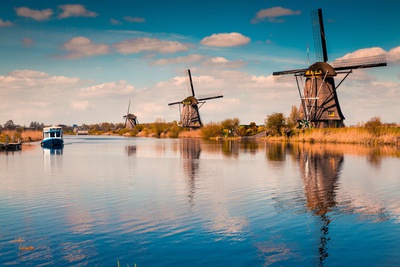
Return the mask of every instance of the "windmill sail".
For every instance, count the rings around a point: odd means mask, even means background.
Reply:
[[[348,59],[335,60],[332,64],[332,65],[335,69],[336,70],[340,71],[341,70],[358,69],[363,68],[369,68],[383,66],[387,66],[386,57],[383,53],[382,55],[380,55],[365,57],[356,58]]]
[[[214,99],[221,98],[224,96],[222,95],[216,95],[218,96],[213,96],[201,98],[198,99],[198,101],[204,101]]]
[[[328,60],[327,50],[326,43],[326,39],[323,21],[322,11],[323,10],[319,9],[318,10],[314,10],[312,13],[312,22],[314,41],[316,56],[317,61],[320,62],[327,62]]]
[[[194,88],[191,75],[190,69],[188,69],[188,72],[190,83],[192,95],[194,98],[195,95]]]

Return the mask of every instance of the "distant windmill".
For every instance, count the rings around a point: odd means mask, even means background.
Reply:
[[[131,101],[129,100],[128,108],[127,113],[127,114],[122,117],[125,118],[124,128],[132,129],[136,126],[135,125],[139,124],[137,118],[137,116],[133,114],[129,113],[130,105]]]
[[[223,95],[219,95],[208,97],[201,98],[197,99],[195,96],[195,93],[192,80],[190,69],[188,69],[188,73],[190,82],[192,95],[185,98],[184,100],[170,103],[167,105],[171,106],[174,105],[179,104],[180,111],[181,127],[198,128],[202,126],[201,118],[200,117],[199,110],[206,100],[214,99],[223,97]],[[182,109],[180,108],[182,103]]]
[[[301,101],[301,105],[299,110],[300,120],[306,126],[321,128],[326,127],[344,127],[343,119],[345,119],[342,113],[337,96],[336,90],[354,69],[369,68],[382,66],[386,66],[386,59],[385,55],[381,55],[343,60],[337,60],[331,65],[327,63],[328,60],[325,35],[322,14],[322,9],[313,10],[312,16],[314,40],[317,58],[317,62],[307,68],[276,72],[273,73],[274,79],[280,76],[294,75],[296,80]],[[338,74],[345,74],[344,78],[335,87],[334,77]],[[305,80],[303,86],[303,77]]]

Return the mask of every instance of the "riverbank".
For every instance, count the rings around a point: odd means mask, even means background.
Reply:
[[[393,145],[400,146],[400,128],[395,127],[383,128],[379,131],[371,132],[364,128],[356,127],[348,127],[344,128],[330,128],[318,129],[296,130],[290,137],[284,136],[267,136],[256,139],[259,140],[287,142],[323,143],[346,144],[379,145]],[[19,141],[23,143],[39,141],[42,139],[42,131],[36,131],[28,130],[23,132],[13,131],[4,131],[0,133],[0,142],[5,142],[6,137],[7,135],[10,142],[15,142]],[[199,130],[183,131],[179,133],[178,138],[202,138],[202,133],[200,128]],[[157,137],[146,132],[141,132],[134,136],[139,137]],[[244,138],[251,139],[255,139],[250,136],[248,137],[230,137],[226,139],[235,140],[239,140]],[[162,138],[171,138],[167,132],[159,135]],[[117,133],[113,133],[109,132],[103,134],[112,135],[120,135]],[[210,139],[225,139],[221,137],[216,137]],[[123,135],[126,136],[131,136],[128,132]]]
[[[6,131],[2,131],[0,134],[0,142],[6,142],[7,136],[9,142],[19,142],[24,143],[29,142],[33,142],[42,140],[42,131],[27,130],[25,131],[12,131],[8,130]]]
[[[277,137],[265,137],[264,140],[279,141],[303,142],[312,143],[327,143],[350,144],[377,145],[400,145],[400,128],[393,127],[388,129],[383,128],[377,132],[371,132],[364,128],[356,127],[349,127],[345,128],[335,128],[313,129],[308,129],[303,131],[299,130],[290,137],[283,136]]]

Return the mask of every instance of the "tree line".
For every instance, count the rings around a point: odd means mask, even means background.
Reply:
[[[26,126],[22,126],[14,123],[13,120],[8,120],[7,122],[2,125],[0,123],[0,131],[3,130],[11,130],[9,131],[21,129],[23,130],[25,129],[42,130],[45,126],[45,124],[34,121],[32,121],[28,127]]]

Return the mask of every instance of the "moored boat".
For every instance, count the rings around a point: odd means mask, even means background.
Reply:
[[[61,147],[64,145],[63,136],[63,132],[61,127],[57,126],[52,126],[50,127],[45,127],[43,130],[43,139],[41,143],[41,146],[44,147]]]

